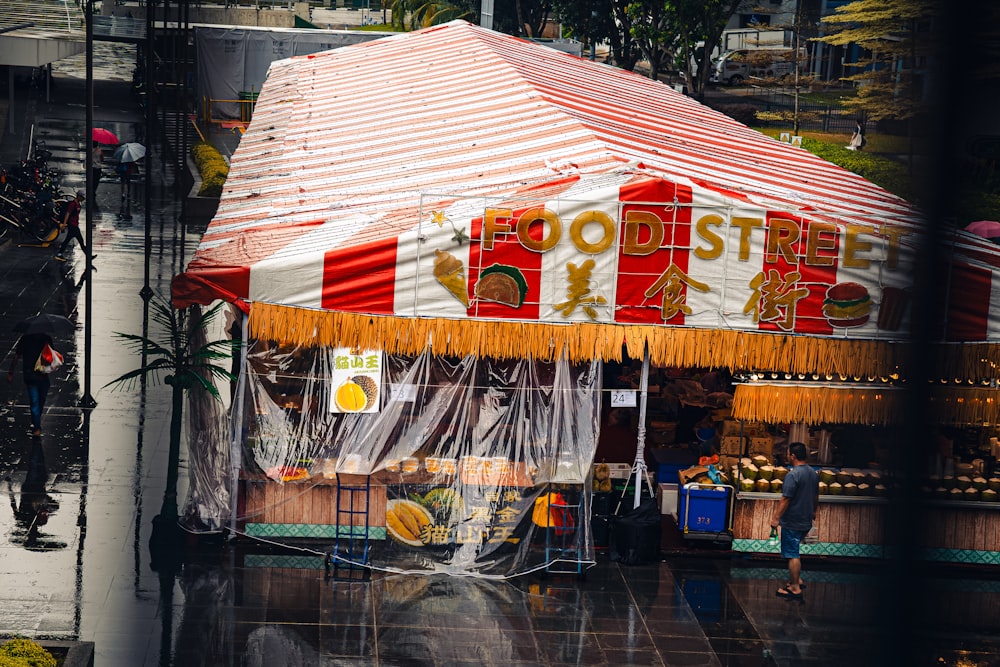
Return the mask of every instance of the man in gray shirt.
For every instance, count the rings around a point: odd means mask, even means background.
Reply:
[[[781,556],[788,559],[789,581],[777,590],[777,596],[790,599],[800,599],[802,595],[800,548],[801,541],[812,527],[815,518],[819,492],[818,477],[814,470],[806,463],[807,449],[803,443],[795,442],[788,446],[793,465],[785,477],[782,488],[782,497],[771,523],[772,529],[781,526]]]

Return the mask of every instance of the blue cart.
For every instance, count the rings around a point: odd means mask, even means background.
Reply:
[[[735,488],[729,485],[691,482],[683,485],[679,490],[678,505],[679,526],[684,539],[700,540],[709,540],[717,542],[732,542],[732,524],[734,516]]]

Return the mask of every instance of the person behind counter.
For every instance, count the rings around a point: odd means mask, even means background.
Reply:
[[[801,541],[812,527],[815,519],[819,493],[819,481],[816,473],[806,462],[808,449],[802,442],[793,442],[788,448],[792,466],[784,479],[782,490],[782,497],[770,524],[773,530],[781,525],[781,557],[788,559],[789,581],[775,592],[780,597],[788,599],[802,599],[802,590],[800,549]]]

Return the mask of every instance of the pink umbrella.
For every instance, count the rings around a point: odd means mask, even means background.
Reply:
[[[110,145],[116,145],[120,143],[118,137],[112,132],[106,129],[100,128],[92,128],[92,136],[93,140],[101,144]]]
[[[968,224],[964,229],[969,232],[989,239],[1000,237],[1000,222],[991,220],[980,220]]]

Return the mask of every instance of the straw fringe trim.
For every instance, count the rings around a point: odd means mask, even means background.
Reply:
[[[737,385],[734,395],[732,415],[736,420],[776,423],[889,425],[901,423],[906,409],[904,389],[888,389],[826,386],[808,387],[792,385],[787,386],[763,384],[759,385]],[[927,417],[929,422],[953,425],[984,425],[1000,423],[1000,393],[997,389],[939,386],[930,390]]]
[[[251,337],[301,345],[377,349],[393,354],[416,355],[430,346],[435,354],[446,356],[486,356],[496,358],[531,358],[548,362],[563,357],[576,362],[600,358],[606,361],[622,361],[624,348],[632,359],[641,358],[647,342],[652,364],[663,367],[727,368],[731,370],[767,370],[800,374],[825,373],[847,376],[888,376],[900,372],[904,346],[891,342],[835,339],[798,335],[713,329],[675,328],[661,326],[576,323],[562,324],[496,320],[461,320],[437,318],[407,318],[339,312],[262,303],[251,304],[249,327]]]
[[[738,385],[735,390],[732,411],[733,418],[745,421],[757,421],[769,423],[803,423],[807,425],[830,424],[851,424],[886,425],[899,422],[904,411],[903,398],[899,390],[855,387],[833,387],[829,386],[813,387],[765,385]]]

